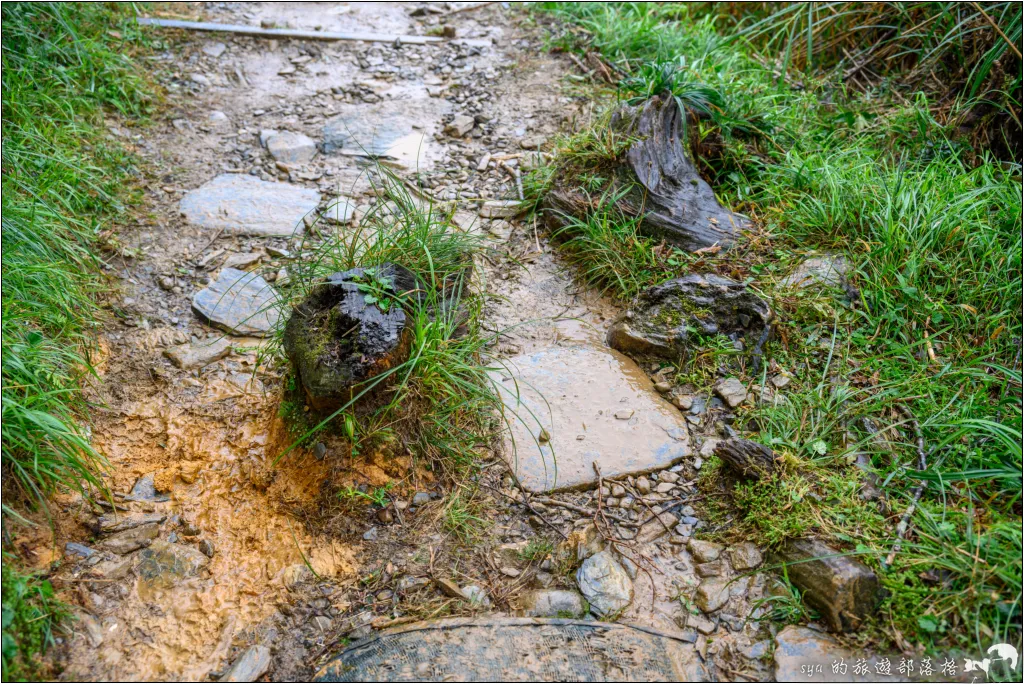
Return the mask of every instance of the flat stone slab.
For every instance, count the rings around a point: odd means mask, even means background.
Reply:
[[[276,293],[261,276],[232,268],[225,268],[218,275],[217,279],[206,288],[193,295],[192,305],[195,312],[201,317],[217,327],[235,335],[265,336],[277,326],[280,316]]]
[[[498,383],[506,409],[505,416],[509,424],[505,436],[504,457],[523,488],[533,493],[588,488],[598,484],[592,463],[596,461],[605,478],[650,472],[668,467],[690,454],[688,432],[682,413],[657,394],[648,378],[633,361],[613,350],[579,346],[549,349],[504,360],[506,370],[494,371],[491,377]]]
[[[400,99],[388,100],[372,105],[343,105],[339,114],[327,122],[323,130],[323,148],[324,152],[386,160],[408,169],[428,169],[440,154],[432,138],[432,126],[420,128],[422,121],[436,121],[449,106],[447,102],[424,97],[409,97]]]
[[[269,237],[285,237],[303,233],[303,217],[316,209],[320,201],[320,194],[316,191],[285,183],[267,182],[246,174],[222,174],[184,196],[178,207],[191,224],[217,230],[224,230],[224,234]]]

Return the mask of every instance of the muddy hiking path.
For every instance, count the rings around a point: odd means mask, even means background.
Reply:
[[[574,564],[587,557],[600,583],[610,576],[619,583],[589,597],[593,614],[676,634],[687,644],[687,666],[701,677],[767,679],[768,628],[750,617],[774,583],[756,546],[685,543],[698,525],[694,480],[718,437],[703,398],[675,405],[658,392],[646,369],[605,345],[606,331],[620,310],[576,280],[536,224],[480,207],[482,202],[517,198],[517,174],[549,139],[588,116],[588,103],[564,85],[573,63],[544,49],[542,37],[520,11],[497,3],[449,14],[397,3],[210,3],[203,8],[202,21],[311,30],[425,35],[429,28],[456,26],[457,38],[424,45],[272,39],[209,33],[178,33],[174,49],[155,56],[174,72],[167,113],[140,135],[119,131],[152,171],[138,218],[121,235],[127,257],[107,264],[121,287],[101,337],[100,380],[93,385],[92,443],[108,460],[113,503],[58,498],[54,537],[34,549],[40,564],[64,557],[58,580],[77,606],[70,636],[58,652],[63,680],[205,680],[220,678],[247,653],[270,680],[309,679],[341,645],[389,627],[432,616],[588,615],[578,602],[578,574],[565,572],[558,551],[570,544]],[[515,458],[521,490],[496,450],[481,453],[478,480],[484,532],[469,545],[440,524],[446,500],[459,490],[413,457],[365,453],[339,466],[322,442],[300,446],[273,463],[294,440],[279,413],[287,368],[259,354],[260,337],[226,333],[193,311],[193,296],[235,268],[281,286],[310,236],[289,236],[303,215],[333,206],[337,230],[352,229],[375,199],[365,152],[373,149],[399,178],[424,185],[439,201],[458,200],[452,228],[479,232],[486,241],[476,282],[489,290],[485,329],[503,332],[490,351],[504,367],[495,380],[527,387],[518,399],[554,428],[540,439],[527,423],[513,428],[518,444],[559,454],[557,474],[535,458]],[[349,486],[385,490],[396,516],[363,506],[358,514],[324,512],[324,482],[338,483],[338,467]],[[593,507],[624,541],[594,556]],[[547,495],[553,476],[577,490]],[[170,348],[196,351],[201,361],[164,354]],[[592,464],[599,453],[612,454],[602,474]],[[536,607],[538,591],[557,608]]]

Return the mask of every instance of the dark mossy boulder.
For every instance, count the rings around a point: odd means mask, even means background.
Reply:
[[[753,336],[755,349],[759,349],[772,318],[772,313],[766,302],[738,282],[712,274],[691,274],[650,288],[641,293],[631,307],[613,323],[608,333],[608,345],[635,358],[653,356],[677,359],[685,354],[690,337],[695,333],[702,335],[724,334],[734,339]]]
[[[321,410],[336,409],[361,393],[372,379],[407,360],[411,341],[411,319],[403,304],[420,293],[415,276],[405,268],[392,264],[383,264],[372,268],[356,268],[328,276],[293,312],[285,328],[284,347],[311,406]],[[375,386],[372,395],[382,386]]]

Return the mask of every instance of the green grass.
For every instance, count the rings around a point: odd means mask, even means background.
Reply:
[[[103,458],[90,446],[81,384],[91,373],[98,307],[94,296],[110,287],[98,269],[97,250],[110,241],[109,222],[125,212],[126,183],[132,172],[132,159],[105,126],[104,116],[140,118],[149,110],[152,94],[131,56],[141,45],[131,7],[110,4],[5,3],[2,8],[2,352],[2,391],[0,465],[3,476],[4,565],[3,570],[3,680],[39,677],[39,657],[53,642],[52,630],[66,613],[46,580],[19,573],[8,548],[14,522],[27,519],[26,510],[45,508],[48,495],[67,488],[91,495],[102,490]]]
[[[475,464],[480,449],[489,445],[498,428],[493,415],[502,406],[488,373],[486,349],[495,337],[482,331],[479,322],[483,298],[469,289],[474,253],[481,248],[479,238],[452,225],[449,208],[419,201],[402,182],[385,168],[377,168],[373,181],[380,201],[360,221],[360,229],[331,232],[315,247],[312,259],[296,265],[291,299],[280,303],[287,308],[304,298],[326,275],[358,266],[368,267],[390,262],[406,267],[419,279],[426,296],[398,301],[412,319],[412,343],[409,359],[368,381],[366,392],[383,382],[389,388],[385,405],[367,414],[355,411],[362,393],[306,430],[300,439],[306,441],[315,433],[329,426],[347,436],[355,453],[376,446],[404,444],[427,462],[451,475],[463,474]],[[443,297],[462,291],[458,306],[444,305]]]
[[[18,571],[5,553],[3,559],[2,578],[2,676],[4,681],[36,680],[44,674],[42,665],[37,657],[54,644],[54,628],[68,616],[68,607],[54,598],[53,588],[48,581]]]
[[[609,108],[651,93],[700,94],[682,102],[700,116],[687,133],[702,172],[725,204],[754,218],[756,229],[728,253],[693,255],[657,246],[617,213],[607,194],[615,161],[628,145],[607,144],[606,113],[557,145],[558,157],[528,183],[539,206],[546,190],[570,183],[597,199],[594,210],[564,222],[557,241],[588,280],[626,301],[647,286],[690,271],[715,271],[751,283],[772,302],[778,321],[765,358],[775,365],[746,380],[764,385],[778,366],[795,377],[781,397],[742,411],[736,423],[784,456],[784,475],[771,485],[741,485],[726,491],[712,461],[701,472],[701,488],[728,498],[714,515],[727,521],[729,507],[741,514],[735,531],[769,544],[810,532],[825,535],[876,568],[890,594],[874,629],[881,640],[903,638],[931,649],[986,647],[994,641],[1019,643],[1021,615],[1021,453],[1022,219],[1020,166],[996,159],[923,95],[902,99],[897,92],[845,87],[837,71],[783,72],[789,38],[758,37],[761,54],[719,16],[727,9],[690,8],[672,4],[547,4],[545,11],[561,21],[552,27],[552,44],[563,49],[598,50],[623,77],[621,88],[601,90]],[[843,253],[852,263],[853,301],[837,292],[783,289],[778,283],[811,251]],[[678,379],[703,386],[730,355],[713,344],[694,353]],[[888,503],[881,507],[858,498],[861,474],[852,462],[858,452],[868,454]],[[923,481],[926,487],[906,541],[890,567],[884,563],[913,490]],[[919,423],[928,450],[926,470],[918,471],[912,419]]]
[[[91,489],[101,487],[97,475],[104,461],[90,446],[80,423],[84,415],[79,383],[89,373],[97,308],[92,297],[105,287],[95,254],[107,221],[123,211],[124,181],[131,171],[131,160],[104,127],[104,112],[136,117],[147,111],[150,92],[129,55],[136,49],[137,39],[129,8],[100,4],[8,3],[3,6],[2,181],[2,234],[3,320],[2,467],[5,479],[4,517],[13,513],[12,501],[40,504],[57,488]]]

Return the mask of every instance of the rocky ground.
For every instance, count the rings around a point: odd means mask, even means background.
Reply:
[[[103,339],[93,441],[111,462],[112,502],[64,499],[56,540],[63,562],[59,584],[78,606],[78,621],[59,653],[66,680],[309,678],[342,643],[420,619],[456,615],[586,616],[656,628],[682,639],[707,678],[769,680],[830,643],[820,631],[771,625],[763,599],[782,590],[756,545],[699,541],[715,528],[702,515],[699,472],[718,442],[728,436],[733,407],[786,386],[785,373],[770,374],[772,387],[751,388],[724,376],[711,397],[674,386],[662,364],[639,364],[605,345],[606,332],[620,310],[573,280],[536,224],[515,220],[518,183],[556,132],[570,128],[589,106],[563,86],[570,62],[548,53],[520,11],[496,4],[457,13],[454,5],[207,3],[202,18],[225,23],[424,35],[455,29],[455,38],[429,44],[300,41],[190,34],[154,59],[170,72],[170,109],[145,132],[114,121],[110,133],[127,139],[149,165],[143,212],[121,236],[121,256],[107,265],[123,287]],[[276,316],[265,307],[288,281],[291,261],[307,255],[319,228],[309,220],[301,238],[292,233],[305,216],[352,229],[375,202],[366,154],[377,155],[424,198],[457,202],[456,225],[485,234],[490,244],[479,281],[494,294],[486,324],[505,332],[494,350],[504,366],[500,382],[528,381],[531,391],[505,397],[510,410],[530,405],[550,431],[524,420],[511,428],[524,449],[482,454],[478,508],[486,531],[468,542],[440,525],[450,486],[412,460],[369,454],[339,465],[327,439],[271,465],[290,439],[279,415],[284,369],[267,363],[257,349]],[[340,473],[354,486],[393,486],[387,508],[328,506],[320,486]]]

